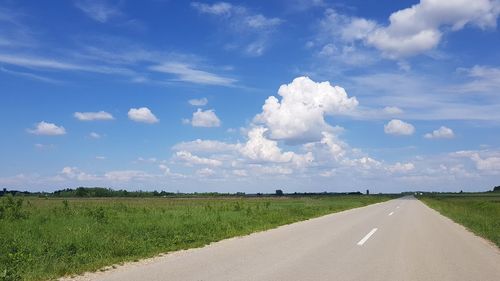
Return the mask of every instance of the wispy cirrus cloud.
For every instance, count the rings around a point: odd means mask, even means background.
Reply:
[[[94,20],[100,23],[105,23],[111,19],[118,16],[122,15],[122,13],[118,6],[112,4],[108,1],[88,0],[80,0],[75,2],[75,6],[83,12],[89,17]]]
[[[0,24],[7,26],[6,31],[0,28],[0,71],[7,74],[48,83],[57,83],[62,81],[49,77],[56,72],[84,72],[117,76],[132,82],[148,83],[158,85],[165,85],[174,82],[213,85],[232,86],[237,80],[223,75],[214,73],[213,69],[228,70],[223,67],[212,66],[204,59],[192,54],[160,51],[136,44],[122,37],[110,36],[89,36],[77,39],[85,42],[74,49],[61,47],[54,48],[48,44],[27,44],[27,42],[36,41],[32,35],[37,32],[30,32],[32,28],[20,21],[18,13],[0,7]],[[106,1],[76,1],[75,5],[98,22],[106,22],[110,19],[121,14],[118,6]],[[160,77],[158,73],[171,74],[171,78]],[[24,40],[27,36],[31,40]],[[23,68],[22,72],[16,68]]]
[[[62,81],[50,78],[36,74],[27,72],[17,71],[5,68],[0,66],[0,71],[4,73],[16,76],[27,78],[29,79],[47,83],[57,84],[62,83]]]
[[[107,112],[103,111],[100,111],[96,112],[75,112],[74,115],[75,118],[81,121],[87,121],[106,120],[114,120],[114,119],[113,115]]]
[[[169,62],[167,63],[161,64],[149,67],[151,70],[164,73],[170,74],[175,76],[175,80],[200,84],[212,85],[229,86],[233,85],[237,80],[232,78],[226,77],[219,75],[206,71],[198,69],[194,66],[188,63],[178,62]]]
[[[262,56],[270,44],[271,38],[271,34],[285,21],[276,17],[267,17],[259,13],[255,13],[251,11],[246,7],[225,2],[218,2],[211,4],[198,2],[194,2],[190,5],[201,14],[207,14],[216,17],[225,23],[225,27],[230,26],[225,31],[229,31],[232,36],[231,43],[225,45],[230,49],[237,49],[250,56]]]

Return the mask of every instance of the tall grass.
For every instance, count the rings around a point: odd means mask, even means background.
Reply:
[[[204,199],[200,198],[184,199],[153,198],[144,199],[121,198],[109,199],[53,199],[31,198],[16,198],[8,196],[0,201],[0,280],[36,280],[51,279],[66,275],[98,270],[104,266],[151,256],[160,253],[202,246],[215,241],[266,229],[330,213],[370,204],[390,199],[384,196],[349,196],[293,198],[218,198]]]
[[[425,196],[418,198],[429,206],[458,223],[463,225],[478,235],[488,239],[500,247],[500,194],[491,193],[487,196],[459,195],[448,196],[444,195]]]

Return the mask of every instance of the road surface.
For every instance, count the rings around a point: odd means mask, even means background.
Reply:
[[[225,240],[203,248],[182,251],[136,263],[128,264],[106,272],[91,273],[77,278],[79,280],[125,281],[130,280],[166,280],[171,281],[184,280],[257,280],[287,280],[385,280],[463,280],[500,281],[500,252],[496,246],[474,235],[461,226],[442,216],[413,197],[406,197],[390,201],[317,218],[242,237]]]

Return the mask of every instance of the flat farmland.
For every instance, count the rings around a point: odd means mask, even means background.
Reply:
[[[243,235],[327,214],[389,200],[394,197],[380,196],[349,195],[344,196],[290,197],[254,197],[172,198],[87,198],[83,199],[71,198],[67,199],[6,196],[0,199],[0,280],[43,280],[100,269],[106,266],[153,256],[163,253],[184,249],[198,247],[227,238]]]

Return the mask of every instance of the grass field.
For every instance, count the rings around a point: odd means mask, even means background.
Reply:
[[[463,225],[478,235],[488,239],[500,247],[500,193],[490,193],[488,194],[450,194],[427,196],[421,196],[419,199],[442,214],[450,218],[456,222]]]
[[[387,196],[329,196],[296,198],[278,197],[248,198],[193,198],[189,199],[155,198],[57,199],[4,197],[0,199],[0,280],[37,280],[52,279],[65,275],[97,270],[105,266],[152,256],[161,253],[200,246],[223,239],[246,234],[322,215],[391,199]]]

